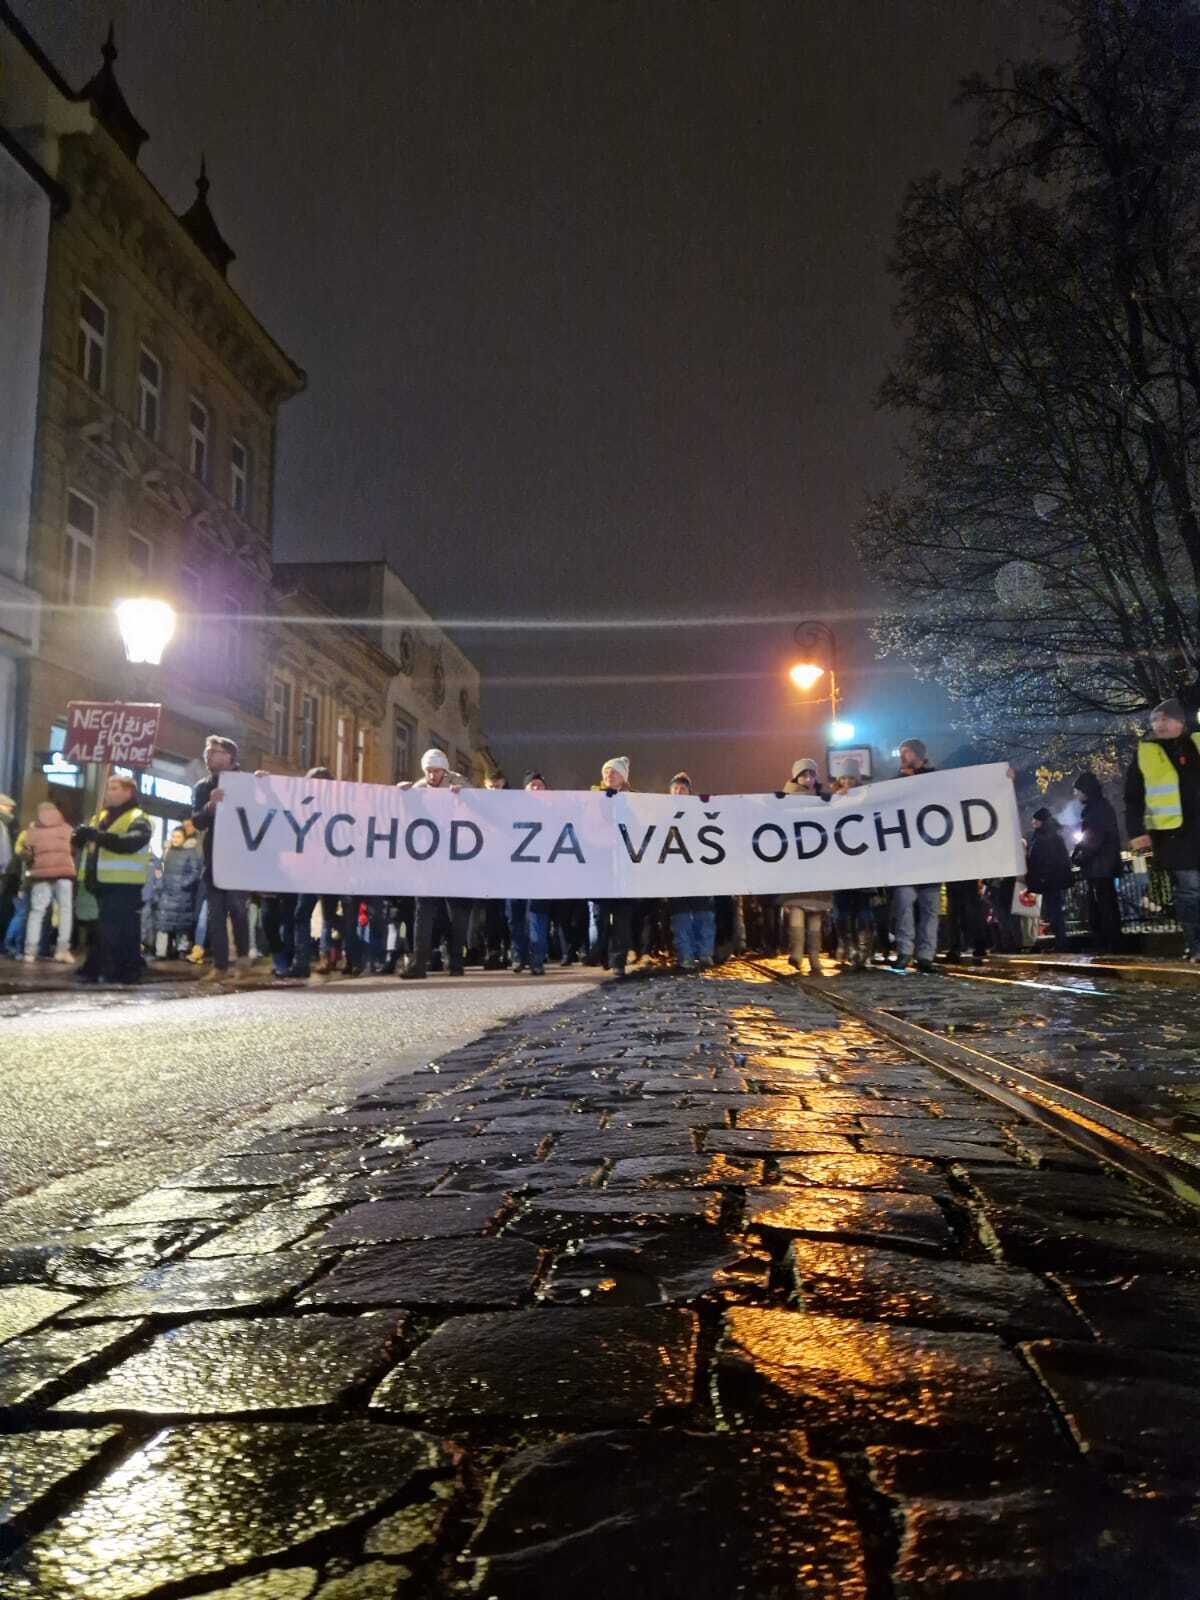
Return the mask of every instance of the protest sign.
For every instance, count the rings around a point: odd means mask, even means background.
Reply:
[[[155,752],[162,709],[161,704],[140,703],[85,702],[73,701],[67,706],[67,723],[63,756],[69,762],[115,763],[130,767],[145,767],[151,764]]]
[[[888,781],[840,794],[829,802],[803,795],[684,796],[568,791],[415,789],[244,773],[224,773],[214,841],[215,882],[225,888],[367,896],[430,895],[491,899],[587,899],[766,894],[1015,876],[1025,868],[1014,790],[1002,763]]]

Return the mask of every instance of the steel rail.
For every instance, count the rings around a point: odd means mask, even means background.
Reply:
[[[996,1057],[855,999],[824,981],[778,971],[762,961],[741,957],[743,963],[767,978],[797,989],[858,1021],[918,1059],[1058,1136],[1065,1142],[1106,1161],[1175,1200],[1200,1211],[1200,1152],[1186,1141]]]

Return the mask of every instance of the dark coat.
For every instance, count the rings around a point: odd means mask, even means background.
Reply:
[[[1039,894],[1068,888],[1073,880],[1070,856],[1060,827],[1052,822],[1044,822],[1033,833],[1028,843],[1026,882],[1030,891]]]
[[[1099,793],[1084,801],[1081,814],[1081,830],[1083,837],[1076,847],[1072,859],[1081,870],[1085,879],[1096,880],[1116,877],[1121,872],[1120,840],[1116,814],[1111,804]]]
[[[162,878],[157,901],[155,923],[157,931],[176,934],[190,931],[196,923],[198,890],[203,874],[203,852],[198,842],[181,846],[170,845],[164,854]]]
[[[213,836],[212,831],[215,818],[215,810],[208,810],[208,803],[215,789],[223,786],[223,780],[230,770],[240,770],[236,765],[232,768],[219,773],[211,773],[194,787],[192,802],[192,823],[202,841],[205,882],[211,884],[213,880],[212,866]]]

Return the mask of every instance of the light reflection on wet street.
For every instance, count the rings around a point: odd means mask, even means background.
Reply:
[[[313,1095],[294,1122],[236,1133],[155,1188],[67,1229],[27,1235],[0,1254],[0,1414],[17,1428],[0,1441],[0,1468],[13,1482],[3,1594],[102,1600],[202,1594],[261,1600],[484,1594],[502,1600],[608,1596],[844,1600],[1193,1594],[1200,1546],[1189,1512],[1200,1480],[1200,1245],[1190,1216],[805,993],[737,967],[707,979],[644,978],[589,992],[444,1053],[434,1070],[380,1074],[356,1094]],[[1018,1028],[1032,1033],[1044,999],[1021,990]]]
[[[972,1046],[1129,1115],[1200,1143],[1200,990],[1065,975],[1059,980],[990,981],[981,975],[896,978],[871,974],[852,980],[847,992],[896,1016]]]

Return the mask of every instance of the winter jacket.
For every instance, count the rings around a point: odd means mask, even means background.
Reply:
[[[31,856],[30,877],[33,882],[75,877],[76,865],[72,850],[72,826],[64,820],[46,825],[36,820],[26,831],[26,847]]]
[[[162,878],[156,910],[156,931],[176,934],[190,931],[195,925],[197,917],[197,897],[204,870],[203,851],[198,843],[168,846],[164,856]]]
[[[1119,833],[1116,815],[1112,805],[1098,792],[1085,801],[1082,808],[1080,830],[1083,836],[1074,851],[1072,860],[1081,870],[1084,877],[1093,881],[1116,877],[1121,871]]]
[[[447,772],[444,781],[438,787],[447,789],[455,787],[460,788],[472,788],[471,781],[459,773],[451,770]],[[422,776],[411,785],[412,788],[431,788],[426,777]]]
[[[230,771],[241,770],[235,767],[222,772],[211,774],[196,785],[193,791],[191,820],[195,829],[202,839],[203,861],[203,875],[205,883],[212,883],[213,824],[215,820],[216,808],[208,810],[208,803],[214,791],[223,786],[223,781]]]
[[[1038,894],[1067,889],[1072,881],[1072,871],[1069,853],[1060,828],[1056,824],[1043,822],[1033,833],[1028,843],[1026,881],[1029,891]]]
[[[1146,783],[1140,760],[1136,756],[1126,773],[1124,794],[1127,835],[1132,838],[1148,833],[1152,840],[1155,867],[1168,871],[1200,867],[1200,756],[1193,738],[1184,735],[1177,738],[1142,741],[1142,744],[1158,744],[1170,761],[1178,780],[1182,823],[1178,828],[1151,828],[1146,801]]]

